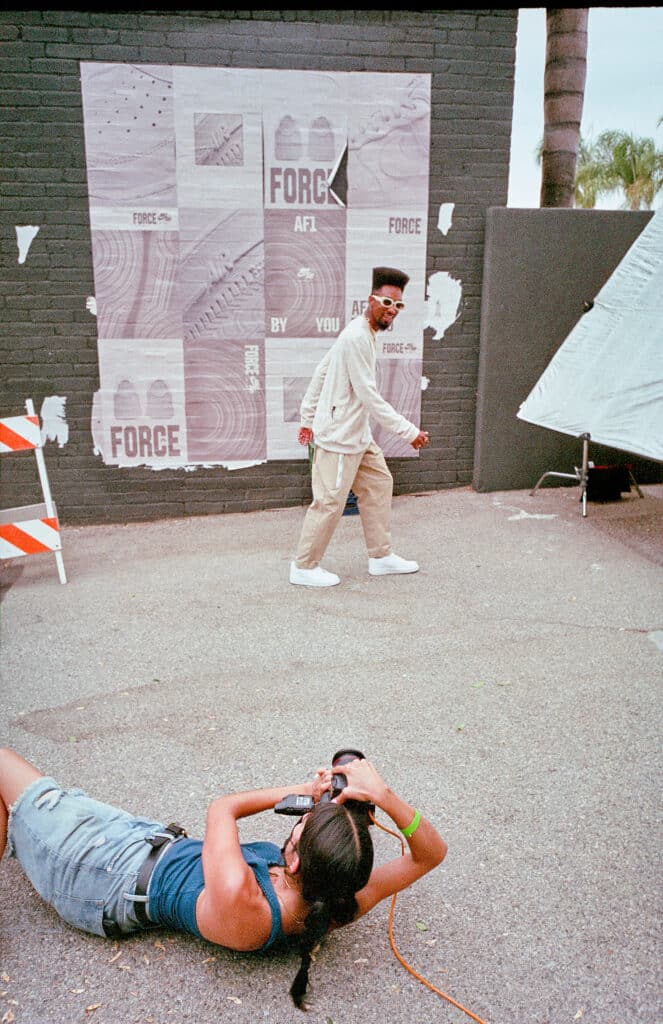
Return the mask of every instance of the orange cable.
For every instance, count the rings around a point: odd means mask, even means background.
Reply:
[[[415,978],[435,993],[446,1000],[452,1005],[463,1012],[478,1024],[486,1024],[483,1020],[443,991],[435,986],[415,970],[402,956],[396,947],[393,932],[393,920],[397,894],[393,894],[388,921],[388,932],[391,949],[399,963]],[[405,856],[405,844],[401,836],[383,825],[371,814],[371,821],[383,831],[395,837],[401,844],[401,854]]]

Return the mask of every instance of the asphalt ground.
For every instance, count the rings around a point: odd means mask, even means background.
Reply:
[[[657,485],[581,514],[577,487],[485,494],[463,489],[393,499],[394,550],[422,565],[415,576],[369,578],[359,518],[344,516],[323,563],[342,577],[340,586],[321,591],[289,585],[288,568],[304,509],[62,530],[68,584],[60,585],[52,554],[2,562],[2,744],[12,746],[50,775],[132,811],[185,824],[190,834],[203,836],[207,802],[220,792],[307,780],[342,745],[362,748],[396,791],[421,808],[449,842],[444,864],[397,898],[393,931],[401,954],[425,977],[488,1024],[652,1024],[663,1017],[661,975],[660,740],[663,651],[663,488]],[[287,991],[298,966],[296,955],[237,955],[188,936],[151,932],[116,943],[71,930],[34,894],[14,859],[0,864],[0,1019],[4,1024],[172,1022],[263,1024],[463,1023],[471,1018],[410,976],[391,953],[387,932],[389,902],[325,941],[312,970],[308,1017],[293,1008]],[[283,841],[293,821],[270,812],[241,823],[241,838]],[[399,855],[398,842],[376,831],[377,860]]]

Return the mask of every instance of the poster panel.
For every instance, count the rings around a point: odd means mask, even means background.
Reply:
[[[345,299],[346,211],[339,208],[308,213],[295,212],[288,210],[265,210],[265,336],[272,337],[282,335],[300,338],[337,336],[344,325]]]
[[[380,345],[379,384],[387,400],[414,422],[419,422],[421,359],[423,346],[430,117],[430,75],[356,73],[83,63],[81,71],[99,343],[100,389],[94,400],[93,434],[97,450],[108,464],[183,467],[307,457],[296,441],[299,403],[316,365],[350,318],[363,313],[370,290],[371,267],[382,264],[401,267],[410,275],[405,309]],[[381,436],[387,451],[416,458],[412,448]]]
[[[265,344],[266,367],[267,460],[298,459],[309,453],[299,444],[297,438],[300,419],[299,413],[301,402],[317,365],[327,352],[334,339],[312,338],[308,339],[270,338]]]
[[[194,68],[178,66],[172,70],[175,94],[174,111],[178,202],[181,207],[200,207],[210,209],[262,209],[263,158],[262,153],[261,72],[251,70],[211,68]]]
[[[427,209],[429,180],[430,117],[430,75],[420,74],[353,73],[349,76],[348,173],[348,205],[353,208],[386,208],[397,214],[403,209],[411,207]]]
[[[177,204],[175,164],[175,142],[173,88],[173,69],[167,66],[133,65],[82,62],[80,66],[83,102],[89,199],[91,208],[101,206],[135,207],[138,212],[144,208],[175,208]]]
[[[423,324],[425,312],[425,248],[426,226],[425,211],[414,211],[414,215],[407,219],[412,231],[400,231],[401,218],[387,209],[359,210],[349,209],[347,215],[346,276],[346,321],[365,311],[370,293],[372,267],[384,265],[398,267],[411,277],[403,292],[405,307],[397,316],[390,329],[378,337],[379,356],[392,358],[412,358],[423,354]]]
[[[340,205],[327,183],[346,147],[347,133],[348,75],[313,71],[265,71],[263,79],[263,120],[265,209],[323,209]]]
[[[105,339],[99,342],[99,367],[102,386],[96,397],[94,416],[98,422],[94,435],[95,443],[105,454],[105,463],[124,467],[157,463],[164,468],[175,468],[187,462],[187,442],[183,350],[181,339],[147,339],[143,338]]]

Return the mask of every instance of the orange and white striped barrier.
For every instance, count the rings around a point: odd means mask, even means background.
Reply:
[[[32,399],[25,402],[28,415],[0,418],[0,455],[33,449],[35,453],[44,500],[41,504],[0,511],[0,559],[14,558],[20,556],[45,553],[55,553],[60,582],[67,583],[61,552],[60,530],[56,509],[52,499],[43,453],[43,446],[39,418],[35,414]]]
[[[61,550],[59,526],[58,519],[46,516],[25,519],[21,518],[28,511],[24,509],[6,510],[0,514],[0,558],[11,558],[27,555],[57,551]],[[35,506],[35,512],[46,511],[44,505]],[[22,514],[18,519],[16,513]]]
[[[35,415],[14,417],[0,419],[0,454],[37,448],[42,446],[39,418]]]

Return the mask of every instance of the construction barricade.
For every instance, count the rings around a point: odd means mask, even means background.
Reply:
[[[35,413],[32,399],[25,402],[27,415],[17,416],[0,419],[0,455],[8,455],[27,450],[34,450],[43,496],[43,503],[0,511],[0,558],[5,559],[28,555],[52,552],[55,556],[61,584],[67,583],[61,549],[60,529],[55,505],[52,499],[45,463],[39,418]]]

